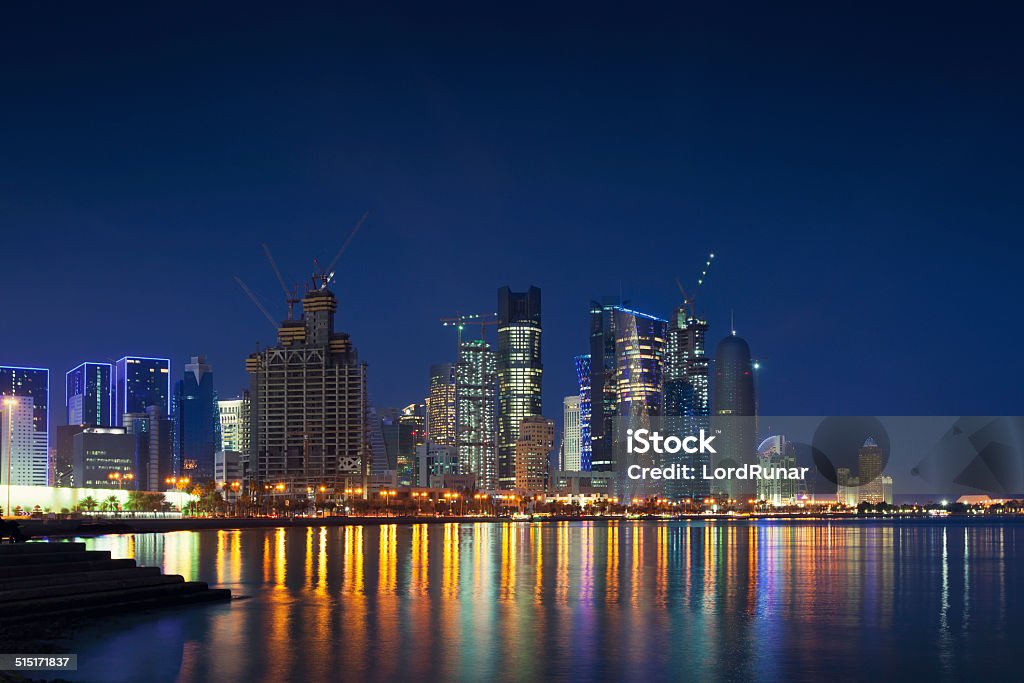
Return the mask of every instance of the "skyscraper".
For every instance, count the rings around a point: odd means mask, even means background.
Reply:
[[[665,425],[668,432],[682,436],[699,433],[699,429],[709,429],[710,402],[709,397],[708,359],[705,353],[705,342],[708,326],[706,320],[696,317],[685,303],[676,309],[670,320],[667,331],[664,391],[664,405]],[[686,499],[701,500],[710,494],[709,481],[699,477],[689,479],[676,479],[665,482],[665,491],[668,497],[677,500]],[[709,455],[704,453],[688,454],[680,453],[667,456],[668,463],[692,467],[698,472],[703,471],[703,466],[710,464]]]
[[[456,399],[456,373],[454,363],[431,365],[430,374],[429,395],[426,402],[427,415],[426,422],[427,438],[433,443],[441,445],[455,445],[456,421],[457,404]]]
[[[7,366],[0,366],[0,418],[0,483],[44,486],[48,484],[49,470],[49,373],[49,369]]]
[[[204,356],[193,356],[185,367],[184,377],[175,383],[172,416],[174,422],[175,472],[198,482],[212,480],[214,475],[214,454],[220,447],[220,418],[213,383],[213,373]]]
[[[580,471],[582,447],[580,395],[566,396],[563,401],[563,437],[560,470],[567,471]]]
[[[516,482],[515,464],[519,425],[524,418],[542,414],[542,382],[543,370],[541,350],[541,293],[538,287],[530,287],[526,293],[512,292],[508,286],[498,289],[498,353],[497,362],[498,384],[498,486],[504,489],[511,488]]]
[[[148,406],[157,406],[165,416],[170,414],[171,384],[169,359],[126,356],[115,362],[114,407],[113,422],[118,426],[123,426],[123,416],[127,413],[144,413]]]
[[[536,493],[545,491],[548,472],[548,457],[553,448],[554,436],[554,422],[541,416],[528,416],[521,421],[516,446],[516,459],[514,488],[521,491]]]
[[[401,414],[398,419],[399,432],[398,436],[397,465],[397,477],[399,485],[406,486],[418,485],[416,478],[416,459],[417,449],[426,441],[425,418],[425,404],[411,404],[402,409]]]
[[[756,449],[756,409],[752,360],[749,346],[746,341],[733,333],[721,341],[716,349],[712,426],[717,438],[717,464],[724,467],[754,463]],[[720,482],[723,492],[737,498],[756,493],[753,480],[728,479]]]
[[[613,446],[615,419],[620,418],[631,428],[649,427],[649,418],[662,415],[664,349],[667,320],[627,308],[621,304],[593,302],[591,306],[591,409],[592,471],[616,471]]]
[[[463,473],[475,475],[477,488],[481,490],[495,490],[498,486],[495,422],[497,379],[495,354],[490,344],[481,339],[461,342],[456,372],[457,420],[456,440],[458,461]]]
[[[68,425],[109,426],[113,422],[111,389],[112,385],[113,366],[108,363],[84,362],[66,373],[66,413]]]
[[[858,477],[859,481],[858,498],[858,503],[864,502],[872,504],[877,504],[885,501],[882,477],[882,454],[881,449],[874,438],[868,437],[858,452]]]
[[[244,396],[232,399],[218,400],[217,405],[220,424],[220,432],[221,442],[218,450],[232,451],[243,453],[248,451],[248,421],[247,417],[248,391]]]
[[[592,408],[591,373],[591,358],[589,354],[575,356],[575,366],[579,390],[580,406],[580,471],[592,471],[592,445],[591,430]]]
[[[144,413],[129,413],[124,416],[124,430],[134,437],[134,455],[131,469],[138,490],[158,491],[165,490],[168,478],[175,475],[175,423],[156,406],[148,406]]]
[[[347,485],[365,488],[369,470],[369,447],[367,425],[367,365],[361,362],[348,334],[334,331],[334,315],[338,305],[335,295],[325,285],[309,290],[302,301],[302,314],[299,320],[286,320],[279,329],[279,343],[249,356],[245,364],[250,377],[250,448],[242,466],[256,485],[282,484],[287,488],[304,491],[307,486],[325,486],[335,494]]]

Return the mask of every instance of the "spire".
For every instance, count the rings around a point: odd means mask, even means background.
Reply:
[[[731,309],[730,312],[731,317],[730,328],[732,336],[736,336],[736,332],[734,314],[734,309]]]

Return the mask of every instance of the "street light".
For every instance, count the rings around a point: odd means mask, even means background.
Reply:
[[[5,397],[2,404],[6,407],[6,411],[8,418],[8,432],[7,455],[8,464],[7,473],[7,504],[4,511],[8,516],[12,516],[10,508],[11,498],[12,460],[13,452],[13,408],[18,405],[18,400],[11,397]]]

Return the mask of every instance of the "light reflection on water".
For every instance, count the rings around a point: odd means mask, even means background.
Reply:
[[[930,676],[942,681],[1010,672],[1021,635],[1023,525],[952,522],[772,524],[613,522],[397,525],[208,531],[108,536],[88,540],[89,546],[232,590],[251,599],[115,620],[77,635],[70,648],[80,654],[77,681],[182,681],[454,680],[625,679],[799,680]]]

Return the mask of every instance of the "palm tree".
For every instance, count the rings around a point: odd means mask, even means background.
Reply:
[[[80,508],[90,512],[92,512],[98,505],[97,501],[91,496],[87,496],[86,498],[80,501],[79,506]]]
[[[106,506],[106,510],[110,512],[118,512],[119,508],[119,500],[117,496],[112,494],[104,500],[104,505]]]

